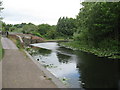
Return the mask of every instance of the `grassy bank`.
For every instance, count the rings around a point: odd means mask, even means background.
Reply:
[[[4,53],[3,47],[2,49],[1,38],[0,36],[0,59],[1,61]]]
[[[101,48],[89,47],[88,45],[84,45],[79,42],[75,41],[72,42],[62,43],[59,44],[62,46],[73,49],[74,50],[78,50],[90,53],[94,53],[93,54],[98,56],[101,57],[106,57],[114,59],[120,59],[120,55],[119,54],[120,52],[114,50],[108,49],[107,49],[103,48],[105,49]]]
[[[18,37],[14,36],[9,36],[8,38],[13,41],[20,50],[23,49],[23,46]]]

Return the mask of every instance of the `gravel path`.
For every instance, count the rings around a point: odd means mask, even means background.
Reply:
[[[19,50],[14,43],[10,40],[6,38],[3,38],[1,39],[3,47],[5,52],[4,53],[4,57],[2,61],[2,88],[57,88],[57,86],[47,77],[46,76],[43,72],[43,71],[38,68],[35,63],[26,56],[26,54],[20,51]]]

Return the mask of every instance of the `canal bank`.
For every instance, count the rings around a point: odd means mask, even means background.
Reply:
[[[46,69],[41,63],[37,63],[39,62],[35,60],[28,52],[24,50],[24,51],[29,58],[36,64],[39,68],[40,69],[44,72],[46,76],[44,76],[49,78],[47,79],[53,81],[58,88],[69,88],[69,87],[65,85],[57,78],[50,72],[47,70]]]
[[[12,41],[7,38],[3,38],[2,36],[2,45],[5,51],[5,52],[2,62],[2,88],[58,88],[62,87],[60,88],[65,88],[64,84],[63,83],[63,87],[57,78],[55,78],[56,82],[53,82],[51,78],[53,77],[49,76],[50,75],[52,75],[44,69],[40,69],[42,68],[39,64],[39,67],[32,61],[30,57],[26,56],[25,53],[21,52]],[[59,84],[60,85],[62,86],[58,86],[56,83],[60,83]],[[48,75],[46,75],[47,74],[43,72],[47,72]]]
[[[45,43],[40,43],[32,44],[33,48],[29,48],[28,51],[33,58],[39,63],[40,63],[46,68],[53,74],[58,78],[59,78],[67,83],[70,87],[71,88],[109,88],[117,88],[119,84],[120,76],[119,71],[120,61],[118,60],[110,59],[102,57],[98,57],[95,55],[88,53],[82,52],[78,50],[74,50],[59,46],[57,42],[47,42]]]
[[[72,49],[73,50],[77,50],[89,53],[93,54],[99,57],[105,57],[113,59],[120,59],[120,53],[118,49],[114,50],[112,50],[109,48],[100,48],[90,47],[87,45],[81,43],[77,41],[71,41],[73,42],[62,43],[58,44],[61,46]]]

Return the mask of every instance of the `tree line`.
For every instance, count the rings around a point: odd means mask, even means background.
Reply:
[[[11,25],[13,24],[7,24],[3,23],[3,30],[7,30],[13,32],[15,31],[25,33],[30,33],[44,38],[51,39],[57,39],[61,38],[66,39],[72,39],[75,41],[80,42],[78,43],[82,45],[86,45],[90,48],[92,47],[97,48],[112,49],[113,51],[117,51],[119,50],[118,46],[120,45],[119,41],[120,41],[120,2],[82,2],[83,7],[80,10],[76,18],[60,17],[58,20],[57,25],[53,25],[45,24],[35,25],[31,23],[26,24],[26,23]]]
[[[74,33],[74,36],[75,40],[82,41],[86,44],[90,46],[99,47],[100,45],[100,47],[105,44],[106,45],[108,46],[106,47],[112,47],[109,45],[114,44],[113,46],[116,46],[116,48],[118,48],[117,45],[118,45],[118,41],[120,40],[120,29],[119,31],[120,27],[120,2],[96,2],[92,3],[88,2],[84,2],[82,3],[83,7],[84,8],[81,8],[79,13],[77,17],[77,23],[78,27],[77,32]]]
[[[3,27],[3,31],[16,32],[26,34],[32,34],[43,38],[50,39],[68,39],[73,37],[74,32],[75,32],[77,27],[76,26],[76,19],[65,17],[60,17],[58,21],[57,25],[42,24],[36,25],[32,23],[28,23],[14,24],[15,25],[11,24],[7,24],[3,22],[2,25]]]
[[[55,39],[56,35],[55,32],[56,34],[55,28],[57,27],[54,25],[44,24],[36,25],[32,23],[28,23],[14,24],[15,25],[11,24],[8,24],[2,23],[3,29],[3,31],[15,32],[18,33],[29,34],[33,34],[33,35],[48,39]]]

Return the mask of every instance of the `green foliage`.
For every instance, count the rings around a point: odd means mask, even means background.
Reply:
[[[56,26],[54,25],[43,24],[39,25],[38,26],[31,23],[25,24],[27,23],[15,24],[16,25],[2,23],[3,29],[3,31],[6,31],[18,33],[28,34],[32,34],[36,36],[38,36],[44,38],[51,39],[55,39],[57,37],[58,33],[56,31]]]
[[[53,64],[48,64],[50,65],[46,64],[44,64],[42,65],[46,68],[56,68],[58,67]]]
[[[40,33],[36,32],[32,32],[33,35],[43,38],[43,37]]]
[[[57,37],[57,33],[56,30],[50,30],[50,32],[49,30],[45,36],[50,39],[55,39]]]
[[[1,2],[0,0],[0,14],[1,12],[4,8],[2,6],[1,8],[2,4],[2,0]],[[2,17],[0,15],[0,22],[1,24]]]
[[[36,32],[38,29],[39,28],[35,25],[30,23],[23,26],[23,33],[27,33]]]
[[[107,2],[82,2],[83,8],[81,8],[79,13],[77,17],[77,24],[78,28],[76,33],[74,33],[74,40],[86,43],[89,47],[101,48],[112,48],[112,50],[116,50],[119,44],[118,42],[120,39],[120,33],[119,29],[120,29],[119,23],[120,15],[120,2],[111,2],[113,3]]]
[[[43,38],[51,39],[55,39],[57,37],[56,26],[55,25],[51,26],[47,24],[40,24],[42,25],[38,25],[38,29],[39,27],[38,32],[38,33],[42,35],[43,36],[45,37]]]
[[[22,27],[28,24],[24,23],[20,23],[22,24],[17,24],[13,25],[14,27],[19,28],[24,28]],[[28,25],[32,24],[32,25],[34,24],[30,23]]]
[[[19,39],[16,39],[16,44],[19,49],[22,49],[21,43]]]
[[[119,23],[120,17],[120,2],[88,2],[84,2],[82,3],[83,7],[80,10],[80,11],[76,19],[77,23],[77,30],[74,34],[74,38],[75,42],[67,43],[63,45],[68,46],[71,48],[77,49],[80,50],[87,52],[90,52],[101,57],[106,56],[110,58],[118,58],[120,57],[119,53],[120,49],[118,46],[120,46],[120,30],[119,32],[120,26],[120,21]]]
[[[40,24],[42,25],[38,25],[38,31],[41,35],[45,35],[50,29],[51,26],[47,24]]]
[[[61,18],[61,16],[58,21],[56,30],[59,34],[59,35],[64,37],[67,38],[67,37],[71,38],[73,35],[73,34],[76,30],[76,20],[72,18],[66,18],[68,17],[64,18],[66,17]]]
[[[117,47],[120,45],[120,22],[120,2],[83,2],[82,4],[83,6],[77,16],[76,19],[64,17],[60,17],[58,21],[56,26],[53,25],[53,26],[46,24],[41,24],[37,26],[31,23],[26,24],[26,23],[12,25],[10,24],[5,25],[7,24],[3,23],[3,31],[21,32],[26,33],[30,33],[34,35],[48,39],[55,39],[62,38],[67,39],[71,38],[75,40],[78,43],[74,43],[73,46],[80,48],[80,50],[91,52],[99,55],[100,56],[105,55],[105,56],[116,55],[118,58],[117,54],[119,53],[120,49],[120,48]],[[106,53],[109,52],[111,53]],[[72,44],[71,45],[72,47]]]
[[[16,28],[12,26],[11,28],[10,26],[8,30],[11,32],[13,32],[17,29]]]
[[[6,30],[6,24],[4,22],[0,22],[2,23],[2,31],[5,32]]]
[[[4,52],[3,48],[2,47],[1,41],[0,42],[0,61],[2,59]],[[1,38],[0,36],[0,41],[1,39]]]
[[[120,54],[119,56],[120,51],[118,51],[118,47],[116,50],[113,48],[117,48],[115,47],[112,48],[114,49],[106,48],[105,49],[104,44],[103,46],[99,48],[91,47],[83,42],[77,41],[73,41],[75,42],[61,43],[60,45],[74,50],[78,50],[86,52],[93,53],[93,54],[98,56],[101,57],[105,57],[117,59],[120,58]]]

